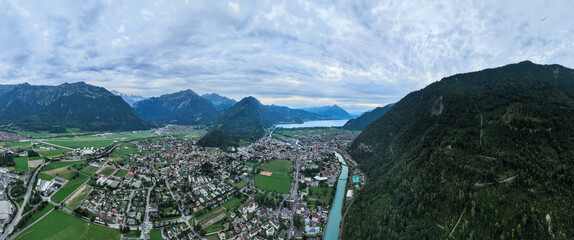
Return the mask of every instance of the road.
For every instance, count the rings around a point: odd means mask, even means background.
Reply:
[[[146,200],[146,206],[144,222],[142,223],[141,228],[143,235],[144,240],[148,240],[149,238],[149,234],[152,229],[153,226],[152,225],[150,221],[149,223],[149,217],[150,203],[149,205],[150,200],[150,196],[153,189],[156,185],[156,182],[154,177],[153,180],[153,185],[150,187],[149,187]]]
[[[290,228],[288,234],[288,239],[291,239],[292,235],[294,231],[294,221],[296,206],[297,205],[298,193],[299,166],[298,161],[296,158],[295,161],[296,172],[294,180],[295,182],[292,189],[291,190],[293,202],[291,208],[290,224]]]
[[[34,188],[34,183],[37,176],[40,171],[46,164],[45,162],[44,164],[40,165],[34,172],[34,173],[28,181],[28,186],[27,191],[22,204],[22,207],[20,207],[17,213],[10,224],[6,229],[6,230],[2,236],[0,236],[0,239],[7,239],[7,238],[13,231],[16,224],[21,220],[22,214],[23,211],[27,203],[31,196],[32,191]]]

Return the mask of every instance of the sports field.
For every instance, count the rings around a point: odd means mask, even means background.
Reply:
[[[85,221],[79,218],[70,215],[64,212],[57,210],[49,214],[41,221],[34,225],[16,238],[17,239],[46,239],[50,240],[65,239],[79,239],[77,240],[86,239],[120,239],[120,233],[115,229],[109,228]]]
[[[290,190],[292,178],[289,174],[293,171],[293,164],[291,161],[279,160],[274,160],[260,166],[259,169],[264,171],[265,175],[259,174],[255,175],[254,178],[255,187],[267,191],[280,193],[284,194],[288,194]],[[269,177],[269,172],[271,174]]]

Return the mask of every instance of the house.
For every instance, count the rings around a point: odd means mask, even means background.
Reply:
[[[348,190],[346,194],[346,200],[349,200],[353,198],[353,190]]]

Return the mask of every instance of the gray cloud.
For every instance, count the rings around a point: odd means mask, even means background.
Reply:
[[[298,107],[337,103],[352,111],[359,111],[397,101],[408,93],[449,75],[503,65],[528,59],[538,63],[557,63],[570,67],[574,67],[574,25],[570,24],[574,6],[567,1],[473,1],[454,3],[439,1],[282,1],[80,1],[65,0],[48,2],[27,0],[15,1],[0,1],[0,79],[5,83],[58,84],[64,82],[82,81],[131,94],[154,96],[190,88],[199,93],[215,92],[237,99],[250,95],[258,97],[266,104],[282,104]]]

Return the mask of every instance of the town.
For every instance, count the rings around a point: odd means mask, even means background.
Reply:
[[[345,150],[358,133],[337,129],[300,130],[272,129],[269,135],[253,143],[232,149],[201,147],[195,144],[203,131],[191,127],[168,126],[141,133],[99,134],[79,137],[86,140],[53,138],[28,140],[11,134],[5,134],[10,138],[0,150],[5,158],[11,157],[15,165],[5,164],[1,171],[3,183],[0,192],[0,222],[5,237],[22,238],[34,238],[38,232],[33,230],[63,218],[92,223],[104,234],[106,229],[114,228],[125,239],[322,239],[327,223],[342,164],[335,156],[335,151],[350,159]],[[347,199],[352,198],[352,190],[348,190]]]

